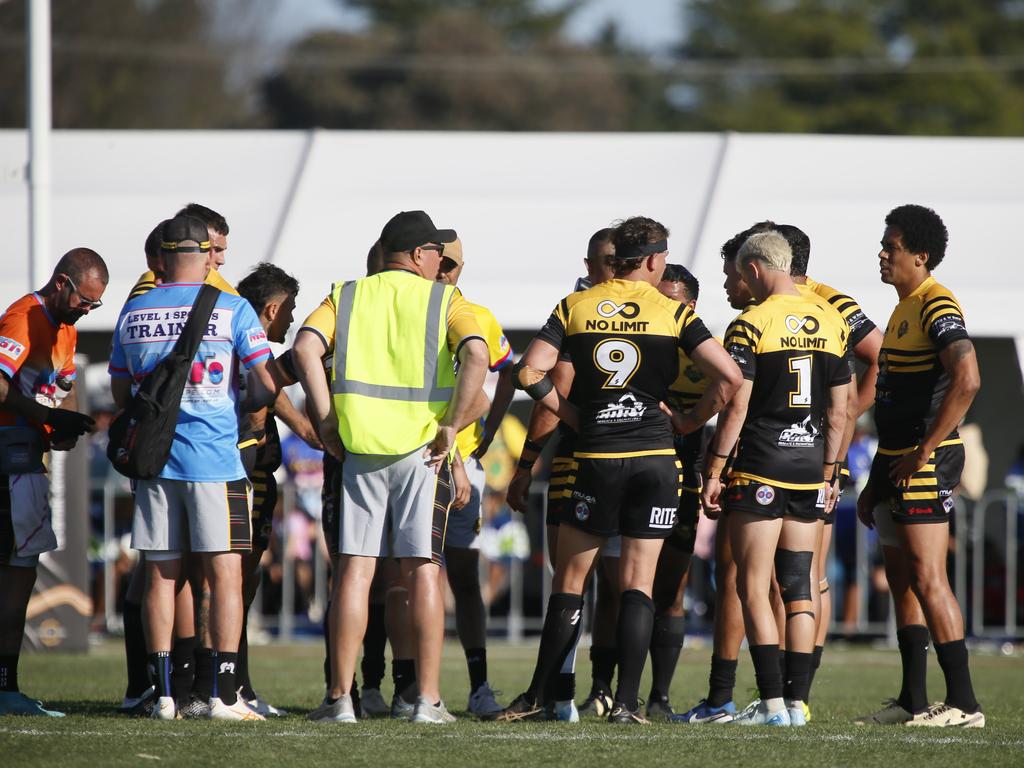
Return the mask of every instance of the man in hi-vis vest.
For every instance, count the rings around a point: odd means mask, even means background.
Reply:
[[[439,683],[444,617],[439,574],[448,511],[454,492],[449,461],[456,434],[474,418],[470,410],[483,384],[488,362],[487,346],[470,306],[450,285],[434,282],[446,243],[457,239],[454,230],[438,230],[425,212],[400,212],[386,224],[380,236],[385,268],[374,276],[333,285],[331,293],[299,329],[294,348],[295,370],[308,397],[326,448],[343,461],[341,514],[338,529],[338,552],[329,620],[333,678],[323,704],[308,717],[318,721],[355,722],[351,693],[357,658],[367,623],[368,597],[377,557],[397,557],[409,583],[419,695],[412,717],[413,722],[441,723],[454,721],[440,700]],[[333,376],[330,388],[324,378],[321,357],[333,352]]]

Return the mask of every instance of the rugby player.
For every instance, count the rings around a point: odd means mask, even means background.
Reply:
[[[851,381],[846,356],[845,323],[838,313],[802,296],[788,275],[792,256],[787,240],[775,231],[752,234],[737,252],[736,265],[758,303],[736,318],[726,335],[726,346],[743,371],[745,382],[721,418],[708,452],[702,498],[708,515],[716,518],[724,507],[730,517],[729,534],[737,570],[737,586],[760,697],[733,721],[753,725],[803,725],[815,633],[811,572],[822,508],[827,511],[833,502],[831,484],[846,422],[846,385]],[[769,597],[774,568],[787,617],[786,684],[779,667],[779,635]],[[724,497],[720,473],[739,438],[739,447]]]
[[[102,305],[102,297],[108,282],[108,270],[101,256],[87,248],[75,248],[62,256],[45,286],[13,302],[0,317],[0,565],[0,714],[63,717],[63,713],[48,709],[19,690],[18,669],[28,605],[32,594],[40,554],[58,548],[48,503],[49,485],[42,458],[47,450],[72,450],[79,437],[93,429],[93,419],[77,411],[75,352],[77,337],[75,322]]]
[[[700,509],[701,465],[704,442],[703,429],[684,435],[677,435],[675,439],[676,454],[682,465],[682,488],[676,524],[662,549],[656,571],[653,592],[655,616],[650,648],[652,683],[646,706],[647,719],[666,719],[674,715],[669,699],[669,691],[685,636],[684,600],[689,566],[694,547]],[[708,377],[680,350],[678,376],[669,389],[669,404],[675,411],[686,412],[696,405],[708,383]],[[699,291],[699,283],[696,277],[681,265],[667,264],[658,288],[663,295],[695,310]]]
[[[950,519],[964,461],[964,447],[957,430],[981,385],[975,351],[965,325],[962,309],[951,291],[936,281],[931,273],[945,258],[948,234],[942,219],[931,209],[918,205],[901,205],[886,216],[879,257],[881,281],[895,287],[899,300],[885,328],[875,400],[875,417],[879,443],[867,484],[858,500],[858,516],[868,527],[877,527],[895,605],[904,683],[900,695],[874,714],[857,719],[857,723],[944,727],[985,727],[985,717],[972,689],[962,614],[948,581],[946,568]],[[929,707],[925,685],[929,630],[948,689],[944,702]]]
[[[616,661],[615,630],[618,610],[617,567],[604,569],[602,557],[597,566],[599,580],[593,622],[591,650],[592,684],[589,694],[577,711],[574,701],[576,645],[579,639],[579,625],[572,652],[568,654],[559,673],[551,679],[544,697],[553,719],[574,722],[582,715],[607,717],[613,703],[611,685]],[[529,420],[526,440],[507,493],[509,506],[525,515],[528,511],[527,497],[532,478],[532,470],[544,447],[557,428],[557,442],[549,479],[546,518],[546,533],[549,563],[555,567],[559,528],[565,516],[571,492],[570,481],[577,467],[573,454],[574,431],[562,422],[548,409],[535,403]],[[576,280],[576,290],[584,290],[612,279],[614,272],[611,258],[614,254],[610,228],[602,228],[591,236],[583,262],[587,275]],[[573,383],[574,371],[569,354],[565,349],[549,375],[560,395],[568,397]]]
[[[680,475],[671,432],[691,433],[722,408],[741,382],[739,370],[689,307],[664,297],[657,290],[668,254],[667,228],[650,218],[636,217],[623,221],[613,232],[615,279],[562,299],[517,366],[517,384],[578,431],[573,458],[579,465],[572,488],[572,511],[559,533],[557,560],[535,671],[530,685],[498,718],[511,722],[538,714],[546,682],[571,652],[580,619],[585,581],[606,538],[622,534],[620,580],[622,591],[617,626],[619,680],[609,722],[646,724],[638,705],[640,677],[650,644],[654,620],[653,581],[662,542],[674,527],[680,492]],[[711,383],[692,412],[667,418],[661,407],[678,372],[679,346],[708,376]],[[576,374],[569,400],[558,394],[547,375],[565,348],[571,355]]]
[[[477,419],[457,435],[457,455],[468,483],[465,501],[457,497],[449,517],[444,546],[444,554],[449,586],[455,599],[456,629],[466,657],[471,688],[466,709],[472,714],[487,718],[495,715],[502,710],[488,681],[486,647],[486,610],[482,599],[479,572],[479,535],[482,525],[482,499],[486,484],[486,474],[480,460],[486,452],[506,413],[515,392],[512,376],[513,351],[499,323],[488,308],[469,302],[487,344],[490,372],[498,372],[498,381],[486,421]],[[445,245],[437,280],[456,287],[464,266],[463,246],[459,238]]]

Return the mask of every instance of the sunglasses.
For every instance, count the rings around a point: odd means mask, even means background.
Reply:
[[[444,249],[444,244],[427,244],[418,247],[422,250],[429,250],[438,252],[439,254],[443,253]]]
[[[91,300],[86,297],[78,290],[77,286],[73,280],[69,275],[64,274],[64,276],[71,288],[71,293],[78,293],[80,300],[76,308],[87,308],[91,310],[100,308],[103,304],[102,300]]]

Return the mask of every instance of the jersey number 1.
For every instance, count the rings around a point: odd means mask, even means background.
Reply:
[[[594,350],[594,360],[597,368],[610,375],[602,388],[624,388],[639,366],[641,357],[639,349],[632,342],[622,339],[609,339],[599,343]]]
[[[811,386],[812,356],[801,356],[789,360],[789,371],[797,375],[797,385],[796,390],[789,393],[790,407],[809,407],[811,403]]]

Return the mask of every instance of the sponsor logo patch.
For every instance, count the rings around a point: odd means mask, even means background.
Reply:
[[[942,502],[943,509],[948,513],[951,513],[955,505],[954,499],[951,497],[946,497]]]
[[[820,329],[820,324],[818,320],[812,316],[798,317],[794,315],[788,315],[785,319],[785,323],[786,327],[791,333],[795,334],[801,331],[809,335],[815,334]]]
[[[267,339],[266,333],[262,327],[249,329],[246,333],[250,344],[257,344],[266,343]]]
[[[816,438],[820,435],[820,431],[811,421],[811,417],[809,414],[803,421],[793,424],[788,428],[783,430],[780,434],[777,443],[781,447],[806,447],[813,446]]]
[[[676,514],[677,508],[657,507],[652,507],[650,517],[649,527],[657,529],[670,529],[676,524]]]
[[[580,501],[575,505],[574,512],[577,519],[582,522],[587,520],[590,515],[590,508],[586,501]]]
[[[9,337],[0,336],[0,353],[14,360],[19,359],[24,352],[24,345],[21,343]]]
[[[906,509],[906,514],[911,516],[918,515],[923,515],[932,513],[931,507],[910,507]]]
[[[610,318],[619,315],[626,319],[631,319],[637,317],[640,312],[639,305],[633,302],[626,302],[620,305],[610,300],[606,299],[598,303],[596,310],[598,314],[605,318]]]
[[[775,500],[776,495],[774,490],[772,487],[765,485],[760,485],[755,492],[755,499],[759,505],[767,506]]]
[[[596,414],[595,421],[602,423],[628,423],[641,421],[646,410],[646,405],[638,401],[634,395],[627,393],[614,403],[610,403]]]

